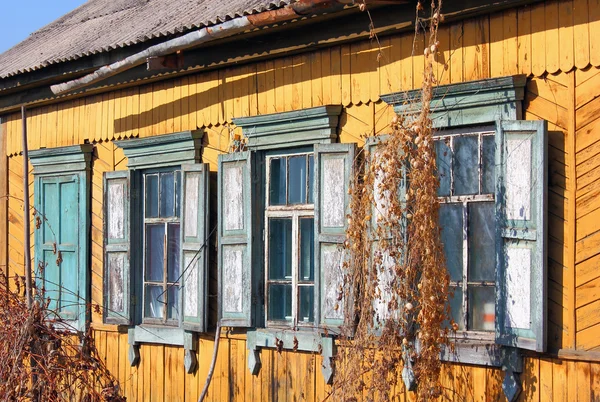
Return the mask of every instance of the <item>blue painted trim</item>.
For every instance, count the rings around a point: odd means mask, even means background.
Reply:
[[[146,325],[137,325],[133,328],[130,328],[129,333],[129,343],[133,345],[144,343],[161,344],[165,345],[182,346],[186,345],[185,335],[185,331],[183,328],[169,327],[162,327]]]
[[[262,150],[311,145],[319,143],[323,144],[336,142],[337,136],[337,127],[342,109],[342,105],[328,105],[295,111],[232,119],[233,123],[242,128],[244,134],[248,139],[247,147],[251,150]]]
[[[90,240],[89,242],[91,220],[90,211],[90,202],[91,164],[93,148],[92,144],[83,144],[74,146],[35,150],[29,153],[29,158],[33,167],[34,183],[34,207],[39,211],[43,210],[42,206],[41,189],[42,180],[55,177],[66,176],[77,176],[79,184],[78,193],[78,254],[78,268],[79,276],[77,285],[78,289],[74,290],[79,299],[88,303],[90,299],[90,278],[89,267]],[[89,322],[90,315],[85,305],[79,305],[77,319],[66,321],[79,331],[85,331],[87,322]],[[34,233],[34,256],[36,276],[40,275],[37,269],[38,262],[43,260],[43,254],[42,239],[37,229]]]
[[[189,163],[197,163],[201,161],[202,149],[202,141],[204,134],[204,130],[193,130],[172,134],[156,136],[138,139],[130,139],[117,141],[113,142],[119,147],[123,149],[125,155],[128,159],[128,168],[132,170],[164,167]]]
[[[432,121],[435,127],[448,127],[495,122],[497,120],[518,120],[522,118],[522,102],[524,98],[526,79],[525,74],[506,77],[480,80],[457,84],[442,85],[434,88],[431,104],[432,116]],[[383,101],[394,106],[394,110],[398,114],[411,116],[419,113],[421,109],[421,90],[413,90],[406,92],[399,92],[381,96]]]

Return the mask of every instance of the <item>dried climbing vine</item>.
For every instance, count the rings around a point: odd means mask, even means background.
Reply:
[[[354,309],[347,318],[357,323],[354,333],[350,334],[339,349],[332,398],[341,401],[353,401],[362,395],[366,401],[389,401],[403,383],[410,390],[415,390],[418,401],[427,401],[441,397],[440,372],[440,351],[448,342],[449,309],[448,304],[449,281],[438,221],[439,206],[437,196],[438,185],[430,108],[433,88],[436,84],[433,67],[439,44],[437,37],[438,26],[442,19],[441,1],[432,0],[430,18],[422,18],[423,8],[419,2],[417,9],[416,36],[422,27],[428,30],[428,45],[424,52],[426,61],[420,107],[417,114],[393,117],[390,136],[375,138],[374,144],[368,144],[363,151],[351,191],[351,213],[348,217],[349,227],[345,246],[348,257],[346,264],[346,298],[353,301]]]
[[[25,278],[20,276],[7,277],[4,273],[0,274],[0,401],[41,401],[58,402],[75,400],[86,402],[125,402],[119,382],[108,370],[95,345],[94,337],[90,328],[80,333],[51,308],[51,301],[44,287],[39,287],[33,282],[34,304],[29,308],[25,295]],[[57,260],[50,258],[48,263],[40,262],[36,273],[42,277],[45,271],[61,269],[62,256],[54,241],[52,251]],[[43,214],[33,208],[35,230],[40,230],[43,224],[53,237],[57,237]],[[100,305],[88,305],[82,299],[80,308],[100,310]],[[13,196],[16,201],[23,201]]]

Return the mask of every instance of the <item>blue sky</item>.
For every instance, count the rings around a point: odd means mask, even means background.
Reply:
[[[27,38],[29,34],[44,26],[77,7],[85,2],[85,0],[0,0],[2,11],[2,21],[0,21],[0,54]]]

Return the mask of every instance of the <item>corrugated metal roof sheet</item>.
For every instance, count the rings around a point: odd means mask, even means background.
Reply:
[[[143,42],[154,38],[168,36],[219,23],[237,17],[282,7],[296,0],[88,0],[85,4],[30,35],[27,39],[0,55],[0,78],[4,78],[25,72],[36,70],[51,64],[77,59],[81,57]]]

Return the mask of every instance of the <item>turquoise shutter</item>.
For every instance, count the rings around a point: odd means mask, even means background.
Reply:
[[[82,330],[81,326],[85,324],[85,306],[86,302],[84,290],[86,285],[84,272],[79,272],[80,238],[80,231],[88,228],[80,228],[80,176],[76,175],[69,175],[38,178],[36,195],[36,209],[42,220],[42,225],[36,232],[36,268],[38,272],[38,277],[42,279],[46,297],[50,299],[49,308],[59,314],[63,320],[67,321],[75,328]],[[38,271],[43,267],[43,273]]]
[[[319,307],[317,313],[320,325],[336,331],[345,324],[345,315],[349,316],[353,313],[349,310],[351,303],[344,296],[344,271],[343,264],[346,259],[346,253],[343,245],[347,228],[347,215],[349,211],[350,197],[348,193],[352,179],[356,144],[316,144],[315,149],[315,216],[315,268],[318,273],[316,287],[319,291]]]
[[[385,199],[390,197],[382,193],[379,187],[382,177],[383,171],[376,172],[373,188],[374,199],[372,203],[371,214],[371,229],[370,233],[371,245],[371,259],[380,253],[382,262],[377,271],[379,297],[373,302],[373,307],[375,315],[375,326],[376,332],[382,328],[385,320],[389,318],[389,311],[388,304],[391,300],[390,289],[394,286],[393,279],[395,275],[391,270],[395,262],[385,251],[381,250],[379,245],[383,235],[385,239],[390,239],[389,233],[378,233],[378,229],[381,225],[381,219],[388,219],[387,208]],[[385,135],[382,136],[370,137],[366,139],[365,148],[368,154],[366,168],[368,169],[372,163],[377,163],[381,158],[381,148],[389,136]],[[405,195],[407,190],[406,169],[403,168],[398,188],[398,196],[400,200],[405,200]],[[406,219],[404,216],[400,223],[403,227],[406,240]]]
[[[255,154],[249,151],[218,156],[218,176],[219,278],[219,308],[221,325],[235,327],[252,327],[263,302],[258,300],[260,288],[261,263],[254,249],[260,242],[255,241],[262,223],[258,205],[253,201],[259,197],[260,182],[254,172]]]
[[[546,347],[546,241],[547,125],[546,121],[501,121],[497,123],[496,144],[496,192],[497,240],[496,339],[499,344],[544,352]]]
[[[181,248],[182,278],[181,282],[183,306],[183,325],[185,329],[202,332],[206,330],[206,314],[208,259],[208,250],[209,194],[209,169],[208,164],[182,165],[182,215],[181,234],[182,244]]]
[[[132,284],[130,266],[131,219],[130,214],[130,200],[131,196],[130,187],[131,180],[129,171],[115,171],[104,173],[104,319],[105,323],[128,325],[132,322],[131,290]]]

